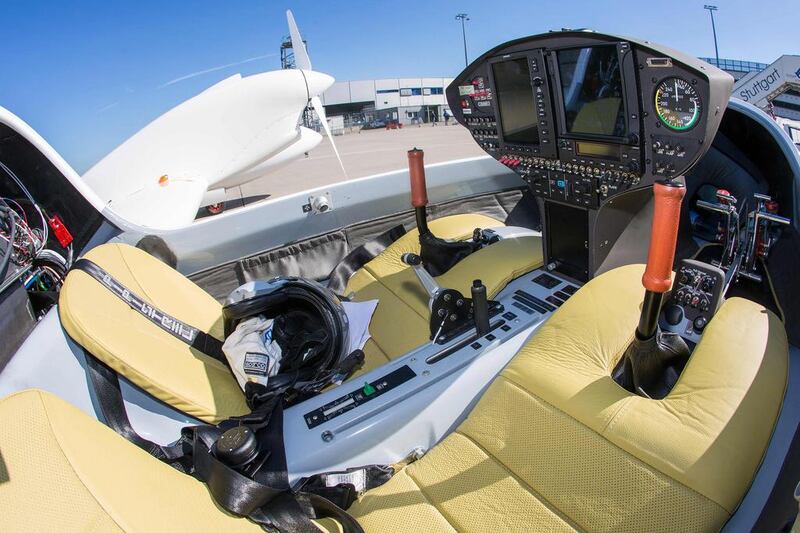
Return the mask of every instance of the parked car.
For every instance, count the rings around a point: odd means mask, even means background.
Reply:
[[[378,119],[369,122],[364,125],[361,129],[365,130],[376,129],[380,129],[385,127],[386,125],[386,121]]]

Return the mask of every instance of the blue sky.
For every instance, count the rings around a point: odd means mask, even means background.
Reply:
[[[240,0],[236,1],[85,1],[1,0],[2,39],[0,47],[0,104],[20,116],[42,134],[80,173],[157,116],[223,78],[241,71],[243,75],[279,68],[279,43],[287,31],[284,11],[290,7],[307,42],[314,67],[341,80],[388,77],[453,76],[464,66],[460,28],[453,15],[462,11],[470,14],[467,30],[470,59],[506,40],[563,27],[588,27],[601,31],[643,37],[701,56],[714,56],[708,13],[702,9],[704,0],[635,1],[565,0],[426,1],[414,2],[374,0],[326,1]],[[770,62],[783,53],[800,53],[800,0],[741,1],[717,0],[717,30],[721,57]]]

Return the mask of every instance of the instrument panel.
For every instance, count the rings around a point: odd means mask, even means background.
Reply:
[[[668,179],[684,174],[707,149],[715,134],[732,87],[732,77],[700,60],[648,42],[583,31],[564,31],[535,36],[507,43],[487,52],[464,70],[447,89],[448,102],[457,120],[468,128],[476,142],[489,154],[521,176],[537,197],[594,210],[618,194],[651,185],[657,179]]]
[[[447,88],[446,95],[455,119],[468,128],[475,141],[492,157],[518,174],[528,185],[538,202],[543,221],[545,261],[549,268],[578,281],[586,281],[594,275],[629,222],[651,197],[648,190],[656,180],[670,180],[685,174],[711,146],[733,87],[732,76],[698,59],[650,42],[587,31],[560,31],[515,40],[491,49],[466,68]]]

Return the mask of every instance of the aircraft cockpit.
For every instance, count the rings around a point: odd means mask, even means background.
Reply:
[[[465,68],[444,91],[455,119],[488,156],[426,166],[424,146],[407,147],[408,169],[344,182],[255,204],[178,227],[155,229],[131,223],[98,197],[39,139],[0,112],[0,166],[25,198],[0,193],[0,227],[14,270],[1,274],[0,307],[25,317],[26,332],[6,360],[0,355],[0,443],[0,505],[13,511],[0,524],[10,530],[42,517],[41,529],[98,528],[256,531],[519,531],[523,530],[710,531],[783,527],[789,513],[784,489],[797,481],[800,364],[796,268],[799,156],[763,113],[730,100],[733,78],[706,62],[651,42],[588,31],[565,30],[518,39],[490,49]],[[291,77],[301,93],[292,106],[323,108],[304,75]],[[253,168],[239,161],[237,177],[274,165],[249,154]],[[35,514],[43,498],[29,488],[41,488],[57,512]],[[20,257],[16,231],[24,236],[30,261]],[[150,188],[169,187],[174,179],[163,173]],[[291,39],[301,42],[290,13]],[[314,136],[298,126],[295,140]]]

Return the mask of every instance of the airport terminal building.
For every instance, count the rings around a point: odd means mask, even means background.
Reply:
[[[755,105],[773,116],[778,123],[785,129],[795,143],[800,144],[800,55],[784,55],[758,72],[753,72],[737,80],[733,92],[733,96]]]

